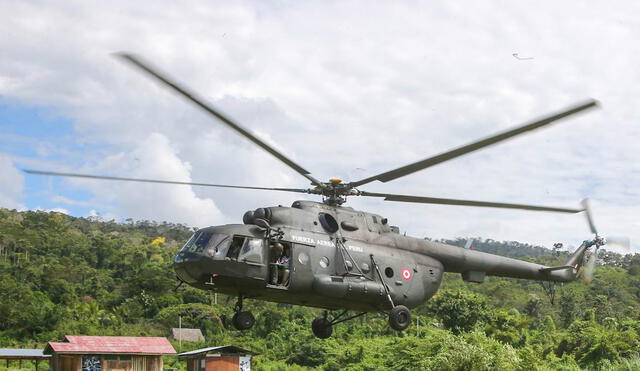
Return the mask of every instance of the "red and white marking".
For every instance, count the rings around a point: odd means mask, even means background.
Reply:
[[[401,274],[404,280],[410,280],[412,277],[412,273],[410,269],[406,268],[404,268],[403,270],[402,268]]]

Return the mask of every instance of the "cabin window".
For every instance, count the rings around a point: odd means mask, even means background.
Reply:
[[[237,260],[241,249],[244,243],[245,239],[245,237],[239,236],[234,236],[232,240],[227,253],[226,258],[230,260]]]
[[[238,256],[238,261],[245,262],[262,263],[263,249],[263,240],[258,238],[254,238],[246,237],[243,242],[242,247]]]
[[[353,267],[353,263],[349,260],[345,260],[345,267],[346,267],[348,271],[352,271]]]
[[[302,264],[304,265],[308,263],[309,259],[309,255],[308,255],[304,252],[300,252],[298,256],[298,261]]]
[[[391,267],[387,267],[385,270],[385,274],[388,278],[392,278],[394,276],[394,272],[392,268]]]
[[[319,261],[319,265],[323,268],[327,268],[328,267],[330,263],[328,258],[326,257],[322,257]]]

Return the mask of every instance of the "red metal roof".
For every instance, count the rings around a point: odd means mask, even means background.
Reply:
[[[65,338],[66,342],[49,342],[46,350],[53,350],[58,353],[101,353],[136,354],[174,354],[176,353],[173,347],[165,337],[131,337],[109,336],[77,336],[67,335]]]

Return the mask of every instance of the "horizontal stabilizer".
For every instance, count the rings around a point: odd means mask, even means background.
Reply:
[[[577,267],[578,266],[564,265],[562,266],[556,266],[552,267],[544,268],[539,269],[540,272],[549,272],[558,270],[571,269],[576,269]]]

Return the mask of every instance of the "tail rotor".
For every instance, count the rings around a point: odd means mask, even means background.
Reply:
[[[592,283],[597,263],[599,247],[606,245],[619,247],[626,250],[630,250],[630,240],[626,237],[604,237],[599,235],[592,215],[588,199],[584,199],[581,203],[590,229],[594,236],[593,240],[584,241],[587,247],[596,246],[585,264],[582,276],[583,282]]]

